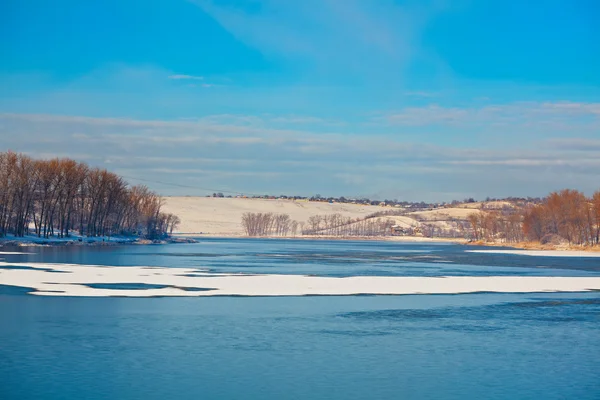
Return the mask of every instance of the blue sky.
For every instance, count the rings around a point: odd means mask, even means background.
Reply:
[[[205,194],[204,187],[250,193],[339,195],[438,201],[467,197],[537,196],[568,186],[589,192],[600,188],[600,19],[600,4],[593,0],[555,1],[395,0],[192,0],[106,0],[101,2],[9,0],[0,3],[0,147],[43,157],[68,156],[123,174],[134,184],[140,179],[177,184],[148,183],[164,194]]]

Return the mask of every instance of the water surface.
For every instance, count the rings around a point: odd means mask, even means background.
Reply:
[[[449,295],[312,297],[126,298],[40,298],[13,287],[0,292],[0,398],[5,399],[349,399],[596,399],[600,398],[598,372],[600,366],[600,293],[483,294]],[[31,255],[4,255],[5,261],[182,267],[205,267],[217,272],[279,273],[283,274],[417,276],[459,275],[599,276],[600,267],[598,259],[536,257],[466,253],[464,246],[428,244],[271,240],[204,240],[199,244],[154,246],[29,248]]]

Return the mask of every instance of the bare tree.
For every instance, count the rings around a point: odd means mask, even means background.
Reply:
[[[57,159],[36,161],[24,155],[11,152],[0,153],[0,237],[10,233],[19,236],[27,235],[31,223],[37,236],[47,238],[51,236],[66,237],[76,228],[81,235],[100,236],[119,234],[140,235],[151,238],[161,237],[172,231],[179,222],[178,218],[161,213],[162,199],[155,193],[142,186],[129,187],[123,179],[115,174],[98,168],[90,169],[87,165],[67,159]]]
[[[287,236],[291,233],[294,237],[298,228],[298,222],[292,220],[288,214],[260,213],[252,213],[248,212],[243,214],[242,219],[242,226],[247,236]]]

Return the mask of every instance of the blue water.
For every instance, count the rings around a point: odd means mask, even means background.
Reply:
[[[600,293],[486,294],[409,296],[148,298],[45,298],[27,295],[25,289],[0,290],[0,399],[448,399],[600,399]],[[33,255],[5,255],[7,262],[62,262],[86,264],[205,267],[218,272],[287,273],[339,276],[364,275],[503,275],[600,276],[600,259],[535,257],[465,253],[465,246],[426,244],[267,240],[205,240],[200,244],[154,246],[31,248]]]

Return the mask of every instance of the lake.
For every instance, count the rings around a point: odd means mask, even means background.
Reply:
[[[483,293],[452,295],[346,296],[126,298],[116,297],[45,297],[29,295],[24,287],[0,286],[0,399],[467,399],[600,399],[600,293]],[[560,257],[534,257],[521,255],[468,253],[469,247],[451,244],[300,240],[200,239],[200,243],[150,246],[92,247],[21,247],[4,251],[25,251],[33,254],[0,255],[8,263],[66,263],[114,266],[151,266],[175,268],[206,268],[215,273],[288,274],[338,277],[361,276],[600,276],[600,258]]]

